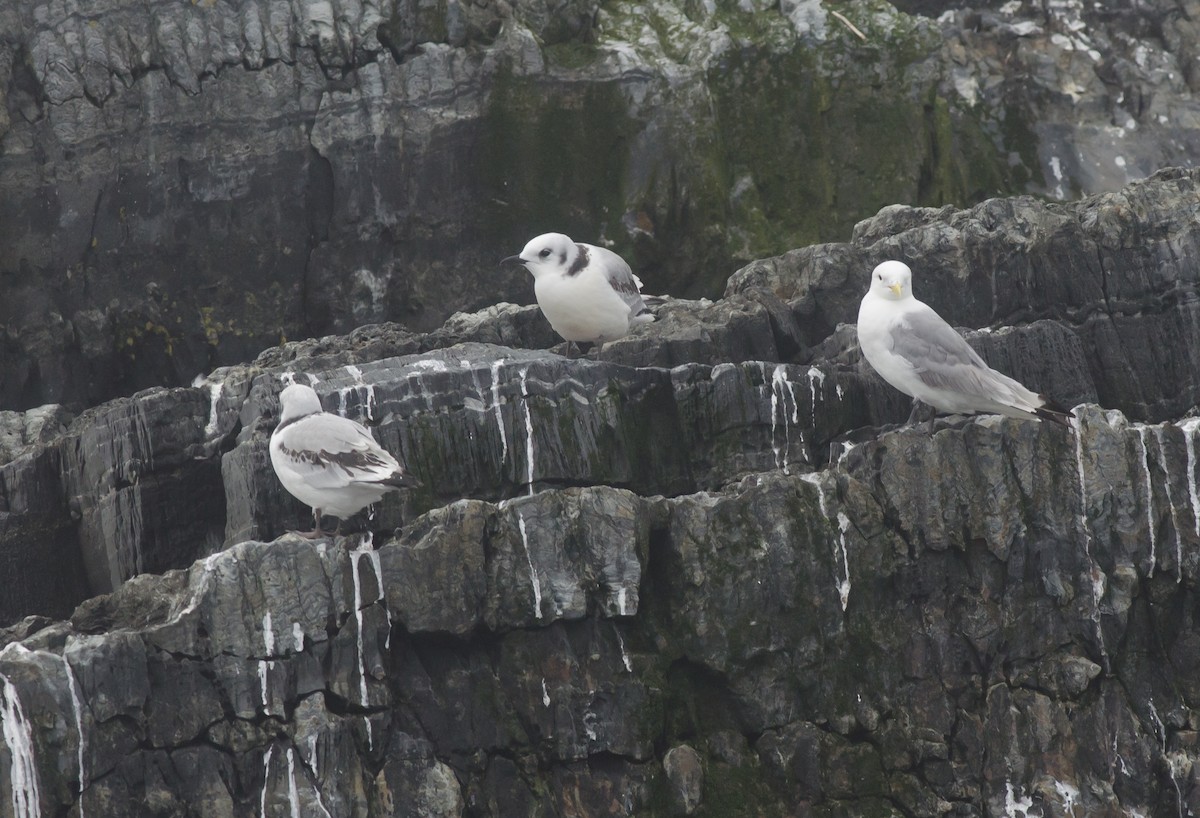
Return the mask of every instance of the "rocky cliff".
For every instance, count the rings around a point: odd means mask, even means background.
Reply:
[[[1166,165],[1190,165],[1200,150],[1197,0],[1150,0],[1129,4],[1017,0],[943,12],[939,2],[857,0],[833,6],[813,0],[631,3],[598,1],[250,0],[182,4],[157,0],[9,0],[0,11],[0,409],[25,410],[48,403],[89,406],[154,385],[184,386],[199,373],[250,359],[264,347],[389,319],[430,331],[452,311],[532,298],[523,273],[495,266],[537,232],[555,229],[612,245],[632,261],[652,292],[715,297],[738,265],[811,243],[846,240],[853,225],[889,203],[970,206],[992,196],[1034,192],[1059,199],[1112,190]]]
[[[988,201],[970,209],[890,207],[856,227],[851,242],[808,247],[742,268],[718,301],[668,300],[658,322],[582,361],[562,358],[536,308],[505,305],[455,316],[430,334],[386,324],[270,349],[252,363],[217,370],[191,388],[156,388],[73,415],[59,406],[5,416],[1,553],[10,570],[0,668],[0,815],[419,816],[1183,816],[1200,808],[1195,640],[1200,543],[1200,382],[1200,171],[1170,170],[1112,193],[1060,205],[1021,197]],[[893,256],[913,265],[916,291],[953,322],[981,328],[968,336],[989,361],[1077,409],[1075,430],[993,417],[902,428],[909,404],[861,365],[850,321],[872,265]],[[364,533],[315,543],[284,533],[307,516],[273,479],[265,451],[284,378],[309,379],[329,409],[367,422],[423,483],[354,521]]]

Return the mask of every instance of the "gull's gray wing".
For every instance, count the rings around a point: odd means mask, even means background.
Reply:
[[[583,244],[604,272],[611,287],[629,307],[632,314],[637,316],[648,309],[644,301],[640,292],[641,283],[624,259],[617,254],[604,248]]]
[[[944,389],[961,394],[978,396],[1004,403],[1012,402],[1018,395],[1014,390],[1028,391],[1006,376],[991,369],[959,333],[940,317],[932,308],[922,304],[923,309],[911,311],[893,326],[891,333],[892,351],[910,363],[916,376],[929,387]]]
[[[297,421],[281,432],[279,443],[282,454],[287,458],[290,468],[314,488],[342,488],[357,483],[387,483],[400,477],[402,470],[397,460],[389,453],[381,448],[366,429],[352,420],[327,413],[319,413]]]

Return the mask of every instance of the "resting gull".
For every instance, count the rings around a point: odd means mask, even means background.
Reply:
[[[390,491],[415,484],[392,455],[380,447],[367,429],[353,420],[323,411],[317,393],[309,385],[291,384],[280,395],[281,419],[271,437],[269,449],[272,465],[281,483],[288,492],[313,509],[314,532],[297,532],[314,539],[323,536],[320,519],[326,514],[339,518],[337,533],[341,521],[380,499]]]
[[[548,233],[530,240],[519,255],[503,259],[501,263],[515,262],[523,264],[533,276],[535,296],[541,310],[556,333],[566,340],[569,355],[572,343],[602,343],[626,336],[633,326],[655,320],[640,292],[641,282],[622,258],[608,249],[574,241],[561,233]]]
[[[895,260],[882,262],[873,270],[870,286],[860,305],[857,330],[861,349],[868,362],[883,379],[900,391],[941,411],[954,414],[996,413],[1016,418],[1046,420],[1068,427],[1073,414],[1007,376],[990,368],[959,334],[930,307],[913,296],[911,288],[911,270],[906,264]]]

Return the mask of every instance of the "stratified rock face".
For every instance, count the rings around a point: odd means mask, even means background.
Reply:
[[[853,243],[809,248],[746,267],[719,302],[667,301],[657,322],[581,361],[526,347],[551,343],[535,308],[498,305],[421,336],[390,324],[267,350],[255,363],[218,370],[192,388],[150,390],[71,417],[56,406],[5,417],[1,557],[18,579],[0,600],[8,628],[0,655],[0,815],[485,816],[1168,816],[1199,810],[1195,589],[1200,580],[1200,420],[1194,414],[1196,337],[1179,328],[1151,348],[1155,365],[1111,366],[1134,349],[1088,327],[1109,324],[1129,339],[1187,323],[1196,299],[1197,172],[1170,171],[1116,193],[1061,206],[999,199],[966,211],[890,208],[857,228]],[[1074,428],[991,417],[901,428],[908,402],[861,365],[850,317],[874,262],[889,255],[910,261],[921,293],[952,322],[991,326],[967,336],[991,362],[1076,409]],[[347,523],[363,532],[315,542],[283,533],[309,517],[271,474],[266,448],[284,381],[311,381],[329,411],[361,419],[421,482]]]
[[[995,9],[962,9],[939,18],[946,41],[943,53],[958,100],[982,111],[982,125],[990,133],[1006,133],[1006,149],[1019,153],[1032,174],[1028,190],[1062,200],[1084,193],[1111,191],[1169,165],[1193,165],[1200,146],[1200,16],[1194,0],[1158,0],[1132,5],[1086,3],[1079,0],[1062,0],[1044,4],[985,3]],[[1029,129],[1026,136],[1014,138],[1021,127]]]
[[[803,801],[827,815],[846,808],[895,815],[940,815],[951,802],[965,815],[1004,815],[1009,797],[1061,815],[1070,798],[1089,814],[1161,814],[1195,792],[1179,765],[1190,762],[1190,628],[1164,613],[1190,609],[1200,508],[1194,502],[1196,423],[1132,426],[1118,414],[1081,406],[1080,433],[1013,421],[980,421],[930,437],[919,429],[890,433],[853,448],[840,464],[813,473],[763,472],[716,491],[652,498],[605,486],[547,490],[499,504],[466,499],[432,511],[373,551],[367,542],[245,541],[179,572],[135,580],[0,654],[11,740],[7,764],[33,764],[41,806],[75,803],[83,764],[82,811],[99,815],[149,798],[176,815],[201,798],[209,815],[240,815],[266,802],[269,815],[299,801],[301,814],[509,815],[513,809],[594,815],[617,814],[719,814],[743,801],[761,814],[783,814]]]
[[[1037,367],[1060,366],[1067,355],[1075,378],[1060,393],[1068,400],[1089,389],[1102,405],[1118,408],[1131,417],[1156,421],[1181,416],[1200,401],[1200,264],[1200,174],[1194,171],[1168,170],[1115,192],[1061,205],[1023,197],[990,200],[967,210],[890,207],[857,225],[850,243],[809,246],[746,266],[730,279],[727,296],[765,289],[794,306],[805,343],[814,344],[831,333],[839,322],[854,322],[861,296],[861,283],[877,263],[893,257],[912,266],[914,293],[958,325],[996,329],[1033,322],[1011,330],[1037,339],[1030,350],[1014,346],[1009,373],[1048,385]],[[986,349],[1009,343],[983,341]]]
[[[0,408],[22,410],[49,403],[90,405],[152,386],[185,386],[199,373],[250,359],[263,347],[388,319],[431,330],[452,311],[532,298],[527,274],[496,262],[549,228],[612,246],[630,259],[651,292],[714,297],[737,265],[814,242],[845,239],[853,224],[891,202],[966,206],[993,196],[1031,191],[1061,199],[1115,188],[1167,164],[1188,165],[1200,151],[1196,15],[1193,0],[1153,0],[1117,10],[1074,2],[1006,3],[981,12],[963,9],[935,18],[907,15],[878,0],[854,0],[835,14],[816,0],[770,3],[490,2],[247,0],[239,3],[27,0],[0,9]]]

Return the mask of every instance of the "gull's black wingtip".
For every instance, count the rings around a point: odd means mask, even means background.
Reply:
[[[1060,425],[1068,429],[1074,428],[1070,421],[1076,417],[1071,410],[1067,409],[1048,399],[1044,396],[1038,396],[1043,400],[1043,405],[1034,410],[1034,414],[1041,419]]]
[[[420,481],[415,478],[402,472],[394,472],[386,479],[381,481],[384,485],[396,488],[416,488],[421,486]]]

